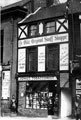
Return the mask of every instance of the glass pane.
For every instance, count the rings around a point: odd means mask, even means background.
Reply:
[[[52,47],[48,47],[47,60],[47,70],[57,70],[58,68],[58,47],[56,48]]]
[[[27,69],[30,71],[34,71],[35,73],[36,69],[36,66],[37,68],[36,63],[36,50],[37,49],[33,48],[29,50],[28,54],[29,58],[28,63],[29,68]]]
[[[46,23],[46,33],[51,33],[55,32],[55,22],[50,22]]]
[[[48,27],[55,26],[55,22],[48,22],[46,25],[46,27]]]
[[[47,28],[47,33],[51,33],[55,32],[55,27],[49,27],[51,28]]]
[[[32,36],[37,35],[37,25],[32,25],[30,28],[30,35]]]
[[[32,89],[32,92],[27,90],[28,89],[25,89],[29,92],[26,92],[26,108],[40,109],[47,109],[47,104],[48,106],[47,102],[48,104],[48,91],[47,90],[48,86],[48,82],[29,82],[29,89]]]

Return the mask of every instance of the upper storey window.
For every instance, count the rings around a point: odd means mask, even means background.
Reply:
[[[48,33],[46,34],[50,33],[54,33],[55,31],[55,22],[54,21],[52,22],[47,22],[45,25],[45,33]]]
[[[38,29],[37,25],[31,25],[30,28],[30,36],[36,36],[38,33]]]

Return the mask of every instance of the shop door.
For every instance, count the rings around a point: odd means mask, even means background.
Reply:
[[[49,95],[48,108],[48,114],[51,115],[58,115],[58,99],[57,86],[57,82],[52,81],[54,82],[49,82]]]

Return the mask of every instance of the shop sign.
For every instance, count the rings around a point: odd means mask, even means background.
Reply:
[[[77,79],[76,80],[76,89],[81,89],[81,80]]]
[[[2,70],[10,70],[11,66],[9,65],[3,65],[2,68]]]
[[[55,76],[53,77],[20,77],[19,76],[18,81],[37,81],[35,80],[39,81],[42,80],[40,81],[45,80],[51,80],[49,81],[53,80],[57,80],[57,77]]]
[[[5,70],[7,71],[3,71],[2,74],[2,98],[5,99],[9,98],[10,96],[10,70]]]
[[[18,72],[25,72],[25,65],[26,53],[26,49],[18,49]]]
[[[60,44],[60,70],[69,70],[69,48],[67,47],[69,47],[68,43],[64,43],[66,44]]]
[[[42,47],[38,47],[38,71],[45,71],[45,46],[40,46]]]
[[[28,39],[19,40],[18,43],[18,47],[25,47],[29,46],[38,45],[45,44],[54,43],[67,42],[68,40],[68,33],[64,33],[66,34],[59,34],[48,36],[39,37]]]
[[[76,90],[76,94],[81,94],[81,90]]]

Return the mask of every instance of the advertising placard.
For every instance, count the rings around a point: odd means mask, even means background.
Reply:
[[[18,43],[18,47],[24,47],[38,45],[47,44],[54,43],[58,43],[63,42],[61,43],[69,41],[68,40],[68,33],[64,33],[66,34],[59,34],[47,36],[39,37],[28,39],[19,40]]]
[[[25,72],[25,67],[26,55],[26,49],[18,49],[18,72]]]
[[[64,43],[66,44],[60,44],[60,70],[69,70],[69,47],[68,43]]]
[[[40,46],[42,47],[38,47],[38,71],[45,71],[45,46]]]
[[[3,71],[2,74],[2,98],[5,99],[9,98],[10,96],[10,71],[6,70],[8,71]]]
[[[77,79],[76,80],[76,89],[81,89],[81,80]]]

